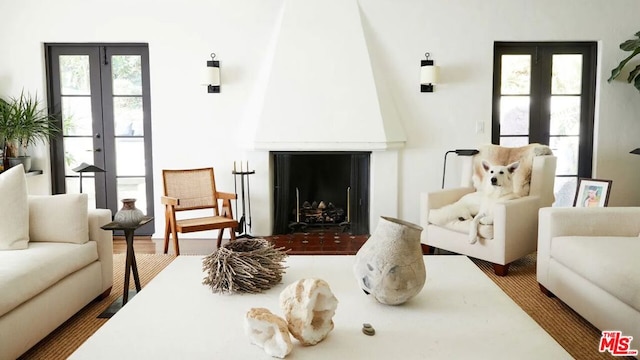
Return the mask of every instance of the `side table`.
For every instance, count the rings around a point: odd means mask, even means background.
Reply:
[[[109,318],[127,303],[129,298],[129,288],[131,272],[133,272],[133,276],[136,290],[136,293],[141,290],[141,286],[138,272],[133,243],[135,230],[150,222],[154,218],[145,216],[139,224],[126,226],[114,221],[102,226],[102,230],[120,230],[124,231],[127,248],[126,252],[125,271],[123,295],[115,301],[102,313],[97,317],[102,318]]]

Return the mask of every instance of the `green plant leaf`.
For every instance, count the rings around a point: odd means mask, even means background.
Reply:
[[[6,104],[0,107],[0,134],[4,137],[6,141],[17,144],[24,148],[38,141],[46,142],[54,135],[59,132],[55,117],[47,113],[46,109],[42,107],[37,95],[33,96],[22,91],[19,97],[10,99]]]
[[[637,76],[635,79],[634,85],[636,89],[638,89],[639,92],[640,90],[640,76]]]
[[[627,79],[627,80],[630,84],[637,75],[640,74],[640,65],[637,65],[635,69],[631,71]]]
[[[632,39],[626,41],[621,44],[620,45],[620,49],[624,50],[625,51],[632,51],[640,47],[640,39]]]
[[[636,48],[634,52],[626,58],[620,62],[620,63],[617,67],[613,69],[610,78],[606,81],[610,82],[619,76],[624,66],[634,57],[638,54],[640,53],[640,47]]]

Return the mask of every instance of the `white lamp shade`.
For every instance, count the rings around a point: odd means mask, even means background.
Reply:
[[[203,71],[201,83],[203,85],[208,85],[219,86],[220,84],[220,68],[218,67],[211,67],[207,66]]]
[[[421,66],[421,84],[437,84],[438,82],[439,70],[439,66],[431,65],[427,65],[425,66]]]

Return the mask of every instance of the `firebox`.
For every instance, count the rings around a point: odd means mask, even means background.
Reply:
[[[284,234],[296,232],[346,232],[356,235],[369,234],[369,206],[370,152],[311,152],[307,151],[299,152],[278,151],[272,153],[274,164],[274,225],[273,234]]]

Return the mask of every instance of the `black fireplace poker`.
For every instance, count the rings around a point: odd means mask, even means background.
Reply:
[[[242,161],[240,164],[240,171],[237,171],[236,167],[236,163],[234,160],[234,168],[232,172],[234,176],[234,187],[237,195],[237,182],[240,181],[240,190],[241,188],[240,198],[236,200],[236,214],[238,214],[238,210],[237,206],[239,201],[241,205],[242,215],[238,223],[238,227],[236,232],[241,233],[235,238],[247,238],[252,239],[255,237],[250,234],[251,230],[251,208],[250,203],[249,180],[249,175],[255,174],[255,170],[250,171],[249,169],[248,160],[246,163],[246,170],[244,169]]]

